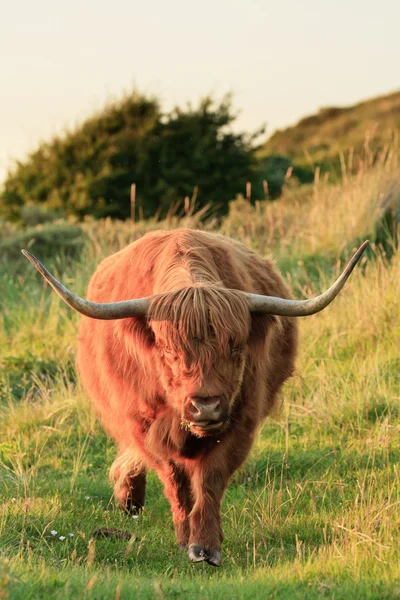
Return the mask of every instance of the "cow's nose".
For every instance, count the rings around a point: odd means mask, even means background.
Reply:
[[[200,397],[192,396],[191,401],[190,411],[195,421],[211,421],[220,419],[221,415],[221,402],[219,396],[206,397]]]

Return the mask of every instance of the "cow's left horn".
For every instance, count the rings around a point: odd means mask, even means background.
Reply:
[[[84,315],[93,318],[107,320],[119,319],[136,316],[145,316],[150,306],[150,298],[142,298],[124,301],[109,303],[98,303],[85,300],[76,295],[63,286],[44,266],[36,257],[26,250],[22,250],[22,254],[28,259],[55,291],[71,308]]]
[[[320,295],[312,299],[306,300],[293,300],[276,297],[245,293],[248,300],[250,312],[255,312],[280,316],[291,316],[295,317],[312,315],[322,310],[330,304],[342,289],[348,278],[365,250],[369,244],[368,239],[360,247],[354,255],[341,275],[330,288]]]

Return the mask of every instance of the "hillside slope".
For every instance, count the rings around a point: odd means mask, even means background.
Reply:
[[[400,128],[400,90],[390,94],[374,98],[349,107],[322,107],[319,112],[301,119],[296,125],[275,132],[264,146],[260,154],[264,156],[277,154],[289,156],[293,161],[299,164],[317,164],[331,167],[332,162],[340,153],[353,148],[357,154],[363,149],[366,139],[372,152],[377,150],[393,139],[394,131]]]

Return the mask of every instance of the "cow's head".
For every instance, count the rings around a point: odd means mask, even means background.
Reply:
[[[204,436],[218,433],[227,426],[235,400],[239,391],[244,372],[251,319],[247,301],[241,292],[213,286],[195,286],[158,296],[153,299],[148,313],[149,323],[153,331],[156,342],[156,354],[160,378],[168,401],[180,415],[182,427],[188,427],[195,435]]]
[[[34,256],[23,249],[24,254],[69,306],[88,317],[100,319],[120,319],[132,317],[146,317],[153,331],[157,350],[155,356],[167,399],[180,414],[183,426],[187,426],[197,435],[202,436],[216,433],[226,426],[242,380],[250,331],[250,313],[297,317],[311,315],[324,309],[339,293],[368,244],[367,240],[357,251],[337,281],[326,291],[318,297],[307,300],[292,300],[255,294],[208,285],[191,287],[151,297],[104,304],[86,301],[72,293],[56,280]]]

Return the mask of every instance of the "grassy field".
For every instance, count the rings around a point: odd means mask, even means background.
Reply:
[[[222,570],[188,563],[186,554],[176,549],[168,505],[156,477],[150,476],[146,509],[137,519],[124,516],[114,505],[106,474],[116,452],[99,425],[75,377],[73,365],[78,318],[49,291],[33,271],[18,259],[0,265],[0,420],[0,598],[20,599],[246,598],[366,598],[381,600],[400,597],[400,258],[392,249],[382,216],[389,199],[399,196],[399,168],[394,157],[332,189],[317,183],[305,198],[284,197],[272,206],[233,204],[228,219],[206,225],[242,240],[264,255],[272,253],[297,296],[310,297],[331,282],[359,240],[369,237],[376,242],[335,303],[319,315],[300,320],[301,340],[296,374],[285,387],[281,412],[265,424],[247,464],[233,479],[223,503],[224,546]],[[168,222],[139,224],[88,223],[84,227],[86,243],[79,257],[63,259],[55,252],[49,264],[70,288],[83,295],[89,276],[100,259],[150,228],[176,226],[172,217]],[[92,535],[100,527],[112,527],[131,533],[131,539],[98,539]],[[183,224],[196,225],[190,217]]]

